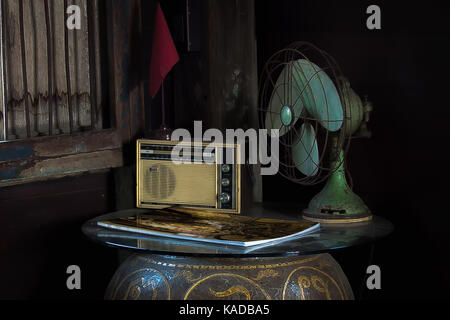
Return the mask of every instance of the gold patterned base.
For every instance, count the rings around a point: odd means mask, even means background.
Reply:
[[[329,254],[324,254],[296,257],[258,258],[209,258],[175,257],[136,254],[130,257],[120,266],[110,283],[105,296],[106,299],[121,300],[213,300],[221,299],[236,300],[344,300],[353,299],[353,293],[346,277],[339,265]]]

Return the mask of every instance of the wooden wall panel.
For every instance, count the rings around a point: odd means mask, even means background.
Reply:
[[[207,11],[206,19],[208,69],[207,86],[207,106],[204,114],[209,127],[224,129],[240,129],[259,128],[257,107],[258,101],[257,47],[256,43],[255,14],[254,0],[248,0],[228,2],[217,0],[206,1]],[[247,167],[250,171],[248,184],[251,187],[254,201],[262,201],[262,181],[258,165]]]
[[[63,6],[64,0],[48,0],[50,12],[51,27],[59,30],[53,38],[53,46],[55,66],[51,73],[55,81],[56,103],[60,106],[53,110],[53,136],[11,141],[0,144],[0,186],[15,184],[76,174],[133,164],[135,160],[135,139],[143,136],[144,126],[143,87],[142,83],[143,71],[140,64],[142,36],[141,19],[141,0],[128,1],[74,0],[83,10],[82,29],[68,32],[70,62],[74,62],[70,66],[73,106],[73,124],[76,131],[92,120],[96,121],[95,129],[102,128],[98,124],[102,122],[102,107],[108,108],[111,114],[110,129],[62,134],[67,132],[69,120],[66,73],[63,48],[65,35],[61,35],[61,30],[65,31],[64,22]],[[8,91],[15,91],[16,99],[12,99],[22,106],[15,109],[8,121],[14,122],[16,113],[22,117],[22,134],[26,133],[27,120],[22,111],[26,106],[24,99],[20,100],[20,96],[24,94],[22,68],[17,68],[12,82],[8,82]],[[44,110],[44,118],[49,116],[49,108],[44,102],[48,100],[47,94],[38,93],[38,100],[34,99],[31,92],[28,96],[31,109],[38,103],[38,110]],[[17,19],[15,15],[17,3],[11,0],[2,0],[4,12],[14,12],[6,15],[9,20],[15,23]],[[7,51],[15,50],[19,55],[22,47],[14,32],[8,41]],[[33,86],[38,82],[30,76],[48,78],[48,72],[38,72],[32,68],[37,64],[30,64],[31,72],[26,73]],[[23,0],[25,13],[28,4],[30,13],[41,14],[35,7],[44,4],[46,0],[40,0],[33,3]],[[36,149],[45,144],[54,152],[44,156]],[[85,13],[87,8],[96,12],[88,21]],[[105,104],[106,99],[101,88],[107,89],[111,103]],[[30,129],[39,128],[40,118],[33,118],[35,125]],[[91,100],[97,105],[93,115],[90,111]],[[96,32],[94,38],[87,39],[88,30]],[[100,49],[100,43],[108,47],[107,54]],[[39,49],[30,56],[40,57]],[[65,129],[58,128],[60,120],[64,123]],[[88,68],[94,63],[96,68],[94,72]],[[106,30],[99,28],[103,21],[106,26]],[[96,89],[96,96],[91,96],[92,88]],[[9,26],[10,30],[17,31],[17,27]],[[109,75],[108,80],[102,76],[105,72]],[[94,51],[94,57],[89,55],[89,50]],[[66,154],[63,145],[71,152]],[[75,114],[85,115],[85,119]],[[43,86],[49,86],[44,81]],[[104,16],[99,13],[105,11]],[[27,65],[30,59],[26,58]]]
[[[79,174],[83,172],[101,170],[108,168],[113,168],[122,166],[123,162],[122,149],[122,143],[120,138],[114,130],[102,130],[104,131],[82,133],[70,136],[59,136],[47,137],[29,140],[23,140],[12,143],[4,143],[0,144],[0,187],[8,185],[16,184],[39,180],[43,180],[51,178],[58,178],[68,175]]]
[[[110,57],[112,77],[112,99],[114,103],[116,125],[123,142],[126,144],[125,148],[131,145],[130,152],[135,148],[134,142],[137,137],[142,137],[144,130],[144,112],[142,94],[142,78],[144,70],[141,69],[141,53],[142,39],[140,22],[141,6],[141,2],[136,0],[119,0],[115,1],[107,2],[108,10],[111,13],[109,17],[108,23],[111,27],[109,31],[109,40],[112,45],[112,49],[109,53]],[[131,163],[135,160],[133,156]]]
[[[258,128],[258,115],[257,111],[258,93],[257,55],[255,23],[254,0],[226,1],[216,0],[200,1],[200,35],[200,50],[196,52],[180,52],[180,62],[174,67],[167,80],[166,90],[173,89],[174,110],[169,110],[169,114],[174,113],[174,128],[182,127],[192,130],[194,120],[203,120],[203,130],[210,128],[220,128],[225,134],[225,129],[241,129]],[[255,201],[262,201],[262,184],[259,167],[252,165],[250,176],[254,178],[249,183]],[[152,103],[152,108],[160,108],[159,100],[155,99],[156,103]]]
[[[70,119],[72,122],[72,132],[94,128],[101,128],[102,117],[91,117],[91,94],[95,94],[97,102],[93,112],[97,116],[97,106],[102,104],[102,89],[100,47],[99,35],[92,35],[94,47],[90,46],[89,29],[98,31],[98,1],[94,0],[88,5],[87,0],[67,0],[67,5],[77,5],[81,10],[81,29],[70,30],[66,28],[66,21],[69,16],[66,12],[65,1],[58,0],[3,0],[2,13],[4,33],[5,34],[4,45],[5,73],[8,126],[8,140],[39,136],[49,135],[50,116],[52,120],[51,134],[71,133]],[[96,78],[96,92],[91,92],[91,76]],[[90,20],[94,25],[89,27],[88,18],[88,7],[94,18]],[[69,95],[68,76],[70,80],[70,96],[73,111],[69,111]],[[20,9],[23,8],[23,27],[21,22]],[[91,61],[90,54],[91,49],[95,58]],[[27,67],[25,80],[23,65]],[[66,59],[66,35],[67,39],[67,62]],[[48,25],[45,13],[49,14]],[[48,12],[46,12],[46,3],[48,3]],[[50,66],[48,57],[51,53]],[[24,34],[23,40],[21,36],[22,30]],[[4,127],[1,119],[0,127]]]
[[[42,182],[2,188],[0,194],[0,252],[1,260],[0,269],[3,279],[0,283],[0,298],[9,299],[24,299],[29,298],[48,299],[81,298],[102,299],[104,291],[117,265],[116,251],[107,249],[91,242],[81,233],[81,226],[85,221],[101,214],[114,210],[114,182],[109,172],[104,174],[86,175],[49,182]],[[82,271],[82,291],[69,291],[66,287],[66,268],[71,264],[79,265]]]

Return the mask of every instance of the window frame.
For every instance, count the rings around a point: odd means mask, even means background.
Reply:
[[[107,47],[108,57],[107,61],[110,79],[108,84],[110,94],[111,128],[94,131],[75,133],[68,135],[49,136],[2,142],[0,144],[0,187],[57,178],[89,172],[101,171],[126,165],[134,160],[124,156],[124,150],[128,150],[127,146],[133,147],[135,139],[144,133],[143,81],[141,73],[134,73],[130,72],[131,61],[134,61],[131,48],[138,46],[142,38],[142,13],[141,0],[118,1],[114,0],[105,0],[107,28]],[[132,158],[135,152],[130,152]]]

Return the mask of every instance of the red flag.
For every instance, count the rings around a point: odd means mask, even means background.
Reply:
[[[155,21],[154,34],[152,48],[152,52],[150,76],[150,93],[153,99],[154,98],[167,74],[179,60],[179,57],[162,11],[159,3],[158,2],[155,17]]]

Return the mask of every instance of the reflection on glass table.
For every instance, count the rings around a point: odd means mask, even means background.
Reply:
[[[207,255],[212,256],[245,256],[250,257],[304,255],[331,251],[332,250],[370,243],[389,234],[393,229],[392,223],[375,215],[371,221],[348,224],[321,224],[321,229],[314,232],[293,240],[249,247],[242,247],[204,243],[196,241],[181,240],[156,236],[151,236],[130,232],[110,229],[98,226],[97,221],[121,217],[126,217],[150,211],[145,209],[130,209],[101,216],[87,222],[83,226],[83,232],[91,239],[102,244],[114,247],[146,251],[150,253],[189,256]],[[241,213],[248,216],[292,220],[301,220],[301,211],[296,204],[266,204],[255,204],[250,210]]]

